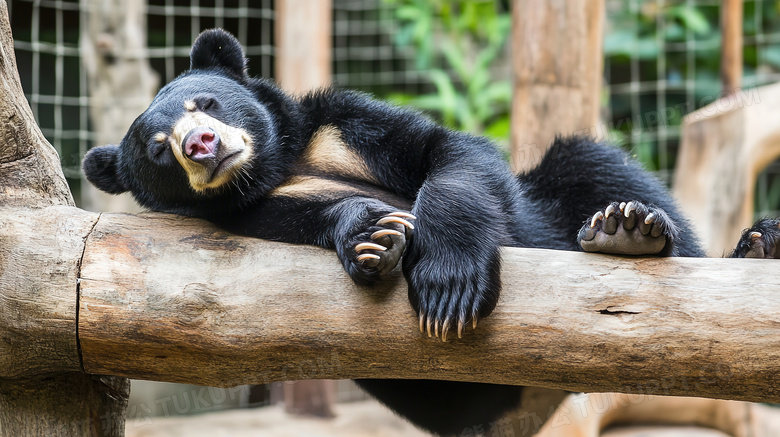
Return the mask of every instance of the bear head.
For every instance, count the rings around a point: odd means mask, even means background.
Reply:
[[[246,72],[246,62],[241,45],[231,34],[219,29],[204,31],[196,40],[191,51],[189,70],[161,89],[145,112],[135,120],[119,144],[93,148],[85,156],[82,166],[86,178],[101,190],[114,194],[130,191],[140,204],[153,210],[200,216],[209,211],[229,210],[256,201],[281,182],[286,164],[286,151],[282,150],[285,125],[284,108],[292,108],[294,104],[273,84],[261,79],[250,79]]]

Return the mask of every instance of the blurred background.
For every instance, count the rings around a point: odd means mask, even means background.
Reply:
[[[237,36],[246,49],[251,74],[278,79],[280,56],[279,5],[273,0],[8,0],[21,82],[40,128],[61,156],[62,167],[78,205],[91,210],[138,211],[131,200],[103,197],[83,182],[79,162],[90,147],[118,142],[134,118],[144,110],[160,87],[188,68],[191,43],[204,28],[223,27]],[[492,137],[510,159],[513,77],[511,1],[455,0],[332,0],[326,12],[312,8],[327,19],[327,44],[331,51],[325,68],[333,84],[358,89],[401,104],[415,106],[448,126]],[[721,95],[722,35],[720,0],[605,0],[606,16],[603,29],[603,77],[598,97],[600,124],[592,134],[626,149],[669,185],[673,184],[684,116],[714,102]],[[322,397],[314,407],[302,407],[301,413],[332,417],[329,402],[346,403],[366,399],[349,381],[312,389],[314,394],[296,395],[283,384],[201,392],[199,387],[135,382],[127,425],[146,430],[147,418],[195,414],[231,408],[264,406],[287,399],[287,411],[296,411],[289,398],[295,396]],[[750,90],[780,81],[780,0],[745,0],[742,7],[742,89],[749,99],[761,97]],[[780,215],[780,163],[774,162],[763,168],[754,184],[753,217]]]

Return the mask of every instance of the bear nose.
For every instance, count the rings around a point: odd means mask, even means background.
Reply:
[[[213,129],[206,127],[199,127],[190,131],[186,136],[183,143],[183,152],[189,159],[195,162],[200,162],[216,156],[220,140],[218,134]]]

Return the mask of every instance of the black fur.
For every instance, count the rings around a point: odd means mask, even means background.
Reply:
[[[246,59],[243,52],[243,48],[239,45],[235,44],[235,38],[229,33],[220,29],[213,29],[208,33],[206,38],[198,38],[193,45],[190,56],[191,60],[190,65],[191,70],[202,70],[216,69],[221,70],[237,78],[242,78],[246,77]]]
[[[90,169],[94,169],[89,172],[89,181],[99,189],[111,194],[121,194],[129,189],[121,183],[121,179],[117,177],[118,173],[117,165],[118,151],[118,147],[114,145],[107,145],[90,151]]]
[[[728,256],[731,258],[762,258],[773,259],[780,258],[780,252],[776,250],[779,242],[780,244],[780,219],[762,218],[755,223],[751,228],[744,230],[741,237],[732,253]]]
[[[489,140],[441,127],[417,112],[389,105],[356,92],[325,88],[294,100],[267,80],[248,78],[240,44],[224,30],[204,31],[193,46],[190,70],[162,89],[149,108],[133,124],[119,147],[92,149],[84,159],[83,168],[88,179],[106,192],[130,191],[141,204],[150,209],[206,218],[229,230],[248,236],[333,248],[351,277],[364,284],[378,280],[378,273],[356,261],[355,243],[366,236],[380,217],[395,211],[409,211],[417,217],[402,263],[412,306],[428,322],[445,330],[490,315],[500,295],[500,246],[580,250],[576,237],[584,221],[612,202],[636,200],[664,209],[679,231],[667,253],[682,256],[703,255],[688,224],[682,217],[664,187],[622,151],[584,138],[558,138],[537,168],[516,178]],[[358,382],[387,405],[424,428],[439,433],[456,433],[469,426],[488,423],[518,404],[522,388],[438,381],[367,380]],[[171,127],[185,112],[182,102],[188,99],[198,103],[198,110],[250,133],[254,146],[253,160],[227,185],[197,193],[188,184],[187,175],[169,149],[152,140],[156,132],[171,132]],[[334,160],[332,169],[304,160],[311,139],[324,126],[332,126],[356,161],[345,173]],[[290,195],[276,187],[293,182],[299,176],[323,187],[321,191]],[[368,176],[355,177],[364,170]]]

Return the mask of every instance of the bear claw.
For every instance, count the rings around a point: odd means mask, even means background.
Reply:
[[[362,275],[372,278],[386,274],[393,270],[402,256],[414,225],[409,221],[417,218],[411,214],[399,211],[386,214],[376,221],[375,225],[357,236],[352,250],[355,255],[354,259],[361,268]]]
[[[354,249],[356,253],[360,253],[365,250],[371,250],[386,251],[387,247],[375,243],[365,242],[364,243],[360,243],[356,245]]]
[[[375,223],[378,225],[383,225],[391,223],[397,223],[401,224],[411,230],[415,227],[408,221],[401,217],[388,215],[382,218]]]
[[[376,240],[382,237],[390,235],[397,236],[403,236],[403,233],[400,232],[395,230],[389,229],[385,229],[374,232],[371,236],[370,239]]]

